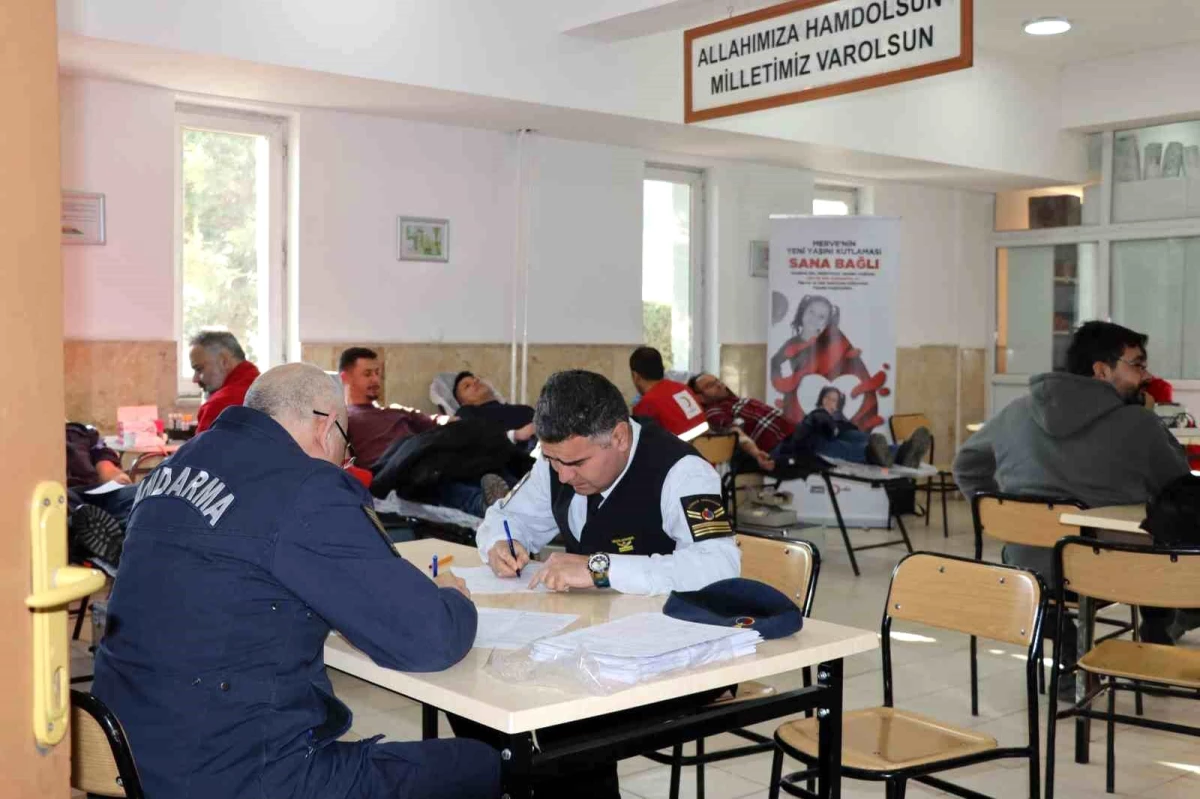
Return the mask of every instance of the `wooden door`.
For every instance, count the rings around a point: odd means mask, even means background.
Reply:
[[[33,738],[31,615],[23,603],[31,588],[30,501],[38,481],[64,479],[64,425],[62,289],[59,206],[60,202],[59,125],[55,0],[0,0],[0,154],[0,342],[4,342],[0,382],[0,629],[3,645],[0,655],[0,770],[3,796],[64,798],[69,796],[69,739],[48,752],[39,752]]]

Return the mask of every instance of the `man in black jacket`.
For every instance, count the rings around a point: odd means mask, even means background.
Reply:
[[[461,419],[476,419],[483,420],[500,427],[508,434],[509,440],[518,445],[534,440],[533,408],[526,405],[501,402],[490,384],[468,371],[462,371],[455,376],[452,386],[453,397],[460,405],[456,415]]]
[[[773,455],[777,457],[789,457],[805,451],[828,458],[888,467],[894,463],[911,468],[920,464],[930,446],[930,432],[923,427],[917,429],[909,439],[894,447],[889,445],[885,437],[878,433],[867,434],[856,427],[844,415],[845,396],[835,386],[827,386],[819,392],[817,407],[807,414],[797,427],[791,438],[783,443]]]

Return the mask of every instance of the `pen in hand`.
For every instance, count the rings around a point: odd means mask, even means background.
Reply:
[[[514,543],[508,521],[504,519],[503,524],[506,535],[508,545],[516,570],[516,575],[519,579],[521,575],[520,567],[516,566],[517,560]]]

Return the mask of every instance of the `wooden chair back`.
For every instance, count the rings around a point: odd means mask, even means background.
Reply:
[[[808,541],[779,539],[740,534],[736,538],[741,554],[741,576],[771,585],[794,601],[806,616],[810,611],[819,571],[819,553],[815,546]]]
[[[126,797],[130,799],[143,799],[143,794],[126,737],[115,717],[100,701],[90,694],[72,690],[71,716],[71,787],[88,794],[109,797]]]
[[[730,462],[737,448],[738,438],[737,433],[706,433],[695,438],[690,442],[703,458],[715,466]]]
[[[1060,538],[1079,534],[1079,527],[1061,525],[1059,518],[1063,512],[1084,507],[1081,503],[1061,498],[1024,497],[998,494],[979,494],[974,497],[972,508],[977,537],[982,534],[1010,543],[1052,548]]]
[[[894,571],[885,613],[890,617],[1008,643],[1031,646],[1037,629],[1043,589],[1035,574],[1019,569],[929,553],[917,553],[903,558]]]
[[[1200,549],[1161,549],[1097,541],[1092,539],[1073,538],[1059,543],[1059,555],[1066,588],[1081,595],[1128,605],[1173,608],[1200,608]]]
[[[894,414],[889,420],[889,427],[894,443],[899,444],[908,439],[919,427],[924,427],[931,432],[929,449],[925,461],[930,464],[934,464],[934,457],[935,443],[932,434],[933,427],[928,417],[920,412],[910,414]]]

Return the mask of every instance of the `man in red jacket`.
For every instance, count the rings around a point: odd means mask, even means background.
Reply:
[[[203,432],[210,427],[225,408],[242,405],[247,391],[260,373],[255,365],[246,360],[245,353],[235,336],[226,331],[203,331],[191,339],[189,358],[194,373],[193,380],[204,391],[206,398],[198,411],[197,433]]]
[[[647,346],[640,346],[632,353],[629,360],[632,380],[641,397],[632,410],[632,416],[650,418],[670,433],[689,441],[709,429],[703,409],[698,399],[686,385],[666,378],[664,364],[661,354],[657,349]]]

